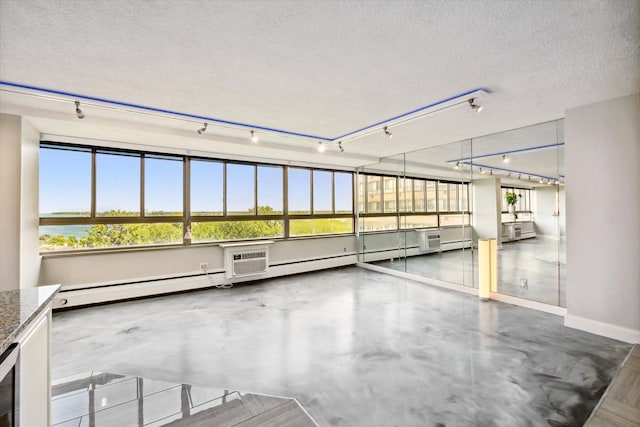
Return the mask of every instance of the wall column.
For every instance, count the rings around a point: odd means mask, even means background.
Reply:
[[[569,110],[565,117],[566,224],[567,232],[567,311],[565,325],[629,342],[640,342],[640,244],[640,93]]]

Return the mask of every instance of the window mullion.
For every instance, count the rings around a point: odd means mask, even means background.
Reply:
[[[96,218],[96,187],[97,189],[96,180],[96,150],[94,147],[91,152],[91,195],[90,218]]]
[[[140,191],[139,195],[140,199],[140,216],[145,218],[146,214],[144,209],[145,207],[145,169],[145,156],[144,154],[140,156]]]

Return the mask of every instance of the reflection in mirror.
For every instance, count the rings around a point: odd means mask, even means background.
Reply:
[[[379,163],[360,168],[358,178],[359,249],[361,261],[427,278],[431,281],[477,287],[477,238],[495,238],[498,243],[498,293],[520,297],[549,304],[564,306],[565,281],[563,137],[563,121],[559,120],[469,140],[434,147],[382,159]]]
[[[477,213],[474,217],[474,226],[477,236],[481,239],[491,226],[480,213],[487,214],[491,200],[490,194],[494,189],[500,197],[497,204],[499,211],[498,292],[549,304],[565,306],[564,267],[565,263],[564,248],[564,187],[563,158],[563,121],[554,121],[473,139],[473,165],[475,176],[489,171],[495,182],[487,186],[487,180],[479,178],[473,181],[477,200]]]
[[[358,182],[361,261],[373,263],[379,266],[426,277],[438,281],[474,287],[472,252],[472,230],[470,226],[470,185],[471,169],[461,167],[449,161],[468,155],[470,151],[470,141],[464,141],[382,159],[379,163],[361,168]],[[393,186],[394,191],[386,191]]]

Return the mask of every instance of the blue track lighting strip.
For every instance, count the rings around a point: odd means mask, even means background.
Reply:
[[[330,138],[295,132],[238,122],[180,112],[141,105],[117,101],[103,98],[89,96],[73,93],[8,82],[0,81],[0,85],[3,85],[12,87],[37,91],[55,95],[67,96],[77,99],[100,102],[118,106],[138,109],[155,113],[167,114],[190,119],[197,119],[206,122],[215,123],[246,128],[248,130],[261,130],[286,135],[326,141],[333,141]]]
[[[459,164],[475,167],[482,168],[488,171],[497,171],[506,172],[519,175],[523,177],[530,177],[538,179],[542,178],[547,179],[552,181],[556,181],[559,179],[556,177],[551,177],[538,174],[515,170],[497,167],[481,164],[464,161]],[[560,175],[561,179],[565,176]],[[513,177],[511,178],[517,179],[517,177]],[[524,181],[524,178],[520,179]]]
[[[476,92],[483,91],[481,92],[490,93],[486,88],[478,88],[464,92],[459,94],[421,107],[347,133],[336,137],[326,137],[296,132],[239,122],[163,109],[90,96],[27,85],[3,81],[0,80],[0,85],[29,90],[50,94],[69,97],[80,100],[93,101],[122,107],[133,108],[154,113],[166,114],[189,119],[196,119],[200,121],[244,128],[248,130],[260,130],[289,136],[305,138],[328,142],[336,142],[346,137],[398,120],[457,99],[462,98]]]
[[[531,151],[535,151],[547,149],[560,147],[565,145],[564,141],[558,143],[532,147],[501,152],[487,154],[450,160],[446,161],[449,163],[456,162],[466,162],[470,160],[506,155]]]
[[[482,91],[488,93],[489,91],[484,88],[476,88],[430,104],[421,107],[399,115],[380,121],[364,127],[333,138],[333,142],[353,135],[358,133],[378,127],[423,111],[457,99],[468,95],[475,92]]]

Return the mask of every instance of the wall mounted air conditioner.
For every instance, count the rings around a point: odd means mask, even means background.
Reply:
[[[439,229],[416,229],[416,233],[418,234],[419,247],[421,252],[424,253],[437,252],[441,251],[441,237]]]
[[[269,245],[274,242],[251,242],[220,244],[224,251],[224,259],[225,275],[226,279],[231,279],[263,274],[267,272],[269,268]]]

